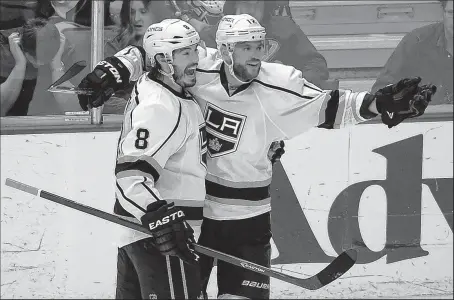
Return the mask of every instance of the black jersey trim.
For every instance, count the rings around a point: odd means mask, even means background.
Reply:
[[[163,147],[172,136],[174,134],[178,127],[180,123],[182,112],[182,106],[180,101],[179,104],[179,113],[178,117],[177,122],[174,128],[170,134],[164,142],[151,156],[152,157]]]
[[[265,83],[257,79],[254,79],[253,82],[256,82],[260,84],[269,88],[274,89],[291,94],[298,97],[305,99],[313,99],[314,97],[309,96],[305,96],[291,90],[286,89],[281,87]]]
[[[234,188],[226,186],[206,180],[205,182],[206,186],[206,193],[211,196],[219,198],[230,199],[237,199],[253,201],[258,201],[266,199],[270,197],[270,185],[265,186],[261,187],[243,188]]]
[[[134,206],[143,212],[146,213],[146,210],[140,206],[135,202],[127,197],[124,192],[123,190],[118,183],[117,181],[116,184],[116,185],[122,196],[125,200],[129,202]]]
[[[161,199],[144,183],[147,182],[147,178],[146,177],[142,177],[144,178],[144,181],[141,183],[144,188],[158,201],[159,200],[163,200]],[[156,180],[155,181],[156,183]]]
[[[140,160],[138,160],[134,162],[126,162],[118,164],[116,164],[115,169],[115,175],[123,171],[132,170],[138,170],[143,172],[147,174],[150,174],[154,181],[155,182],[157,182],[160,176],[159,172],[151,164],[144,160],[138,159]]]

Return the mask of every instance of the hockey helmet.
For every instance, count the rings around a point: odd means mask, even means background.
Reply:
[[[153,24],[148,27],[144,35],[143,43],[143,47],[145,50],[152,63],[156,62],[155,61],[154,57],[158,54],[162,54],[170,65],[173,61],[172,55],[174,50],[194,45],[199,43],[200,39],[199,35],[192,25],[179,19],[166,19],[159,23]]]
[[[219,23],[217,32],[216,33],[216,41],[218,48],[222,45],[227,45],[230,49],[235,43],[242,42],[257,41],[264,40],[266,35],[266,31],[264,27],[253,17],[249,15],[245,14],[239,15],[227,15],[223,17]]]
[[[228,66],[228,70],[233,77],[240,82],[247,83],[242,80],[235,74],[234,67],[234,59],[233,54],[236,43],[245,42],[265,41],[266,31],[255,18],[247,14],[241,14],[239,15],[227,15],[223,17],[219,23],[217,32],[216,33],[216,42],[219,53],[221,53],[222,44],[226,46],[229,53],[230,63],[224,60],[224,61]],[[263,56],[267,56],[265,52]]]
[[[172,64],[173,62],[173,51],[179,49],[195,45],[200,45],[201,41],[199,35],[192,25],[179,19],[166,19],[159,23],[153,24],[148,27],[144,35],[143,46],[151,62],[152,66],[156,65],[155,56],[159,54],[163,55],[170,68],[170,73],[165,73],[161,68],[159,72],[173,80],[174,69]]]

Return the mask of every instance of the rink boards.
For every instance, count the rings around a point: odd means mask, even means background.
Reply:
[[[452,295],[453,285],[453,127],[452,118],[405,124],[391,130],[380,124],[365,124],[352,128],[333,131],[314,129],[286,143],[286,151],[281,164],[276,165],[272,187],[273,203],[273,267],[293,275],[304,277],[317,273],[344,249],[355,247],[359,252],[358,261],[351,271],[327,287],[316,291],[307,291],[276,280],[271,281],[271,298],[322,298],[405,297],[426,295],[444,297]],[[113,298],[116,270],[116,252],[117,226],[12,189],[4,186],[4,178],[9,177],[111,213],[114,199],[113,172],[117,139],[119,131],[103,132],[2,134],[1,139],[1,272],[1,298]],[[215,296],[216,287],[214,279],[209,288],[210,295]]]

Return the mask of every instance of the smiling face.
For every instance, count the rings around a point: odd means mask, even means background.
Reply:
[[[234,61],[233,69],[237,77],[241,80],[246,82],[251,80],[257,77],[259,73],[261,66],[261,60],[265,54],[265,45],[264,41],[255,41],[253,42],[241,42],[236,44],[234,49],[233,56],[233,63]]]
[[[131,21],[136,35],[141,36],[143,35],[148,27],[154,23],[156,23],[156,19],[153,13],[148,9],[151,3],[146,4],[141,0],[135,0],[130,2],[131,8]]]
[[[196,69],[198,65],[199,60],[198,49],[198,45],[193,45],[185,48],[175,50],[173,53],[173,63],[174,73],[173,78],[177,84],[184,88],[193,87],[196,83]]]

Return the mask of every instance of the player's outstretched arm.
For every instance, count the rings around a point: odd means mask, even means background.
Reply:
[[[433,95],[436,91],[435,87],[431,85],[420,86],[421,78],[406,78],[395,84],[387,86],[373,94],[366,92],[353,92],[349,90],[323,90],[304,79],[300,70],[286,66],[279,66],[280,76],[269,75],[277,88],[271,88],[271,84],[266,83],[273,91],[273,99],[262,99],[262,104],[270,121],[268,130],[274,139],[288,139],[303,133],[314,127],[333,129],[354,125],[368,120],[380,114],[383,122],[390,128],[398,124],[407,118],[417,117],[423,114]]]
[[[331,109],[336,112],[336,117],[333,113],[324,123],[318,125],[322,128],[339,128],[349,124],[356,124],[381,114],[381,121],[390,128],[397,125],[407,118],[412,118],[422,115],[427,107],[436,91],[436,87],[432,85],[426,85],[420,86],[421,78],[417,77],[415,78],[405,78],[394,84],[389,85],[379,90],[374,94],[367,92],[363,92],[357,93],[349,91],[331,91],[330,93]],[[333,109],[336,103],[338,103],[337,109]],[[330,114],[324,112],[327,116]]]

